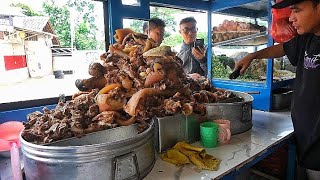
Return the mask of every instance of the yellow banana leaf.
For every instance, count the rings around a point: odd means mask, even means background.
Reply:
[[[164,160],[171,163],[175,164],[179,166],[184,165],[190,163],[190,161],[194,164],[200,169],[204,170],[217,170],[219,166],[220,162],[221,161],[212,156],[206,153],[205,148],[195,147],[185,142],[178,142],[173,148],[162,154],[160,154],[160,157]]]

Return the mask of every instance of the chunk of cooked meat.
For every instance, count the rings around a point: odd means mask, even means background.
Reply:
[[[105,76],[100,76],[102,77],[92,77],[88,79],[77,79],[75,82],[76,87],[81,91],[89,91],[96,88],[100,89],[104,87],[106,85],[107,81],[104,77]]]
[[[94,77],[99,78],[97,77],[101,77],[105,74],[105,70],[106,72],[104,65],[103,67],[100,63],[94,62],[96,63],[91,63],[89,66],[89,74]]]

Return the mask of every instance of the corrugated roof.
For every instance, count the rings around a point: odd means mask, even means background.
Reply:
[[[44,28],[48,22],[49,18],[50,17],[36,16],[27,16],[25,17],[13,17],[13,26],[16,27],[25,29],[32,30],[40,32],[43,31]]]
[[[60,46],[60,43],[53,28],[51,24],[50,25],[49,17],[39,16],[27,16],[23,17],[13,17],[13,26],[16,28],[30,32],[42,33],[54,35],[52,40],[54,45]]]

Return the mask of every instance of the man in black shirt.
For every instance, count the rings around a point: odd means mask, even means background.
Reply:
[[[297,66],[295,83],[294,84],[294,91],[291,114],[293,123],[297,146],[298,163],[301,167],[305,168],[309,179],[320,179],[320,5],[319,0],[284,0],[276,4],[272,8],[279,8],[290,7],[292,10],[289,20],[298,32],[298,35],[286,43],[275,45],[248,55],[236,63],[235,69],[241,68],[240,74],[243,74],[250,64],[254,59],[271,58],[280,57],[286,55],[293,65]]]
[[[206,52],[205,47],[194,47],[194,42],[196,41],[197,33],[196,20],[192,17],[188,17],[183,19],[182,19],[179,24],[180,29],[179,31],[182,36],[183,40],[183,44],[182,44],[180,52],[176,55],[183,61],[183,68],[185,72],[185,73],[190,74],[196,73],[200,75],[205,76],[207,75],[207,63]]]

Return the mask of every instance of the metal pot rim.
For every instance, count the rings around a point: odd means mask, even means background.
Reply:
[[[149,124],[149,128],[143,132],[136,135],[137,136],[127,138],[122,140],[111,142],[102,143],[96,144],[85,145],[77,146],[47,146],[39,144],[35,144],[27,141],[23,139],[22,135],[22,131],[20,134],[19,137],[21,144],[22,149],[24,146],[37,149],[47,150],[51,151],[49,150],[75,150],[81,148],[93,149],[96,148],[103,146],[114,146],[120,144],[125,143],[133,139],[135,140],[138,139],[142,139],[146,136],[148,136],[149,132],[152,131],[154,122],[153,119],[151,119]],[[115,128],[119,128],[121,127],[117,127]],[[97,133],[95,132],[94,132],[92,133]]]
[[[234,93],[236,94],[236,95],[244,98],[244,101],[240,102],[233,102],[229,103],[231,102],[225,103],[207,103],[204,105],[209,106],[218,106],[225,105],[230,106],[237,105],[241,104],[252,103],[254,99],[253,96],[247,93],[238,91],[230,90],[226,90]]]

